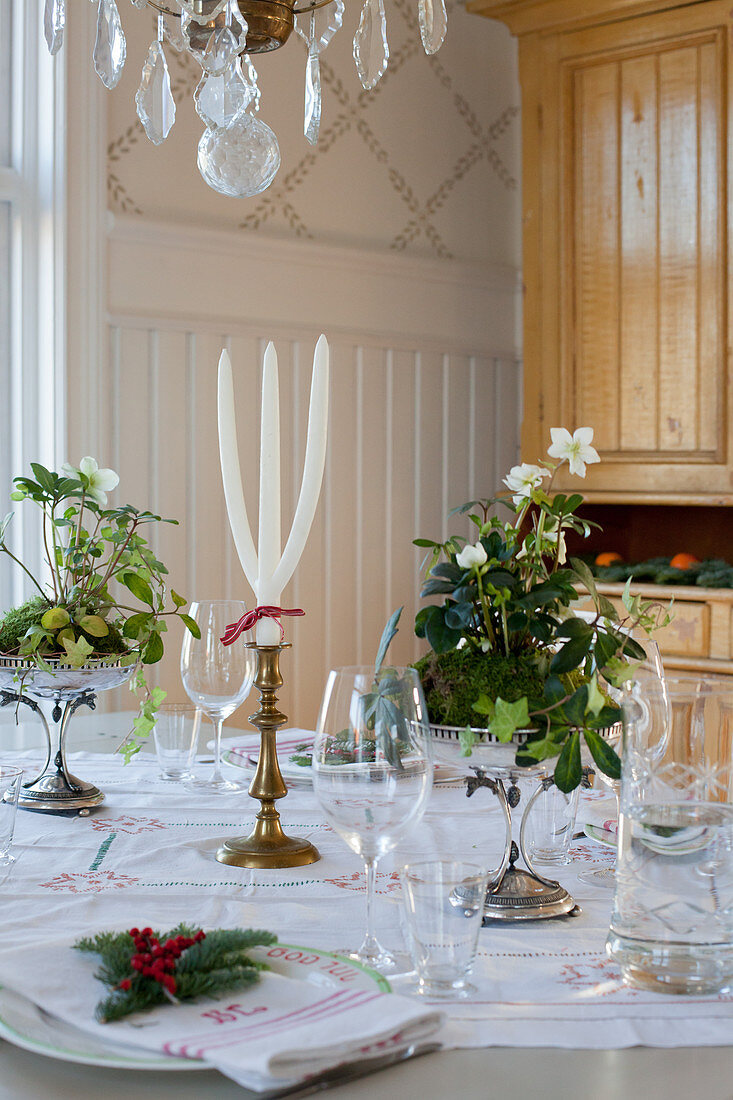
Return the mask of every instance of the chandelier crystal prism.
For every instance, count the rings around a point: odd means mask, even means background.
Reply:
[[[262,121],[254,117],[259,109],[260,93],[251,55],[270,52],[285,45],[294,29],[306,49],[305,68],[304,136],[313,145],[317,144],[322,112],[320,57],[343,21],[344,0],[129,0],[135,9],[149,8],[154,14],[154,36],[143,64],[136,102],[138,117],[149,140],[158,146],[167,138],[177,115],[164,45],[191,55],[203,71],[194,94],[195,106],[206,127],[198,146],[198,167],[205,182],[217,192],[234,197],[253,197],[271,185],[281,162],[276,134]],[[352,52],[363,89],[373,90],[388,67],[389,53],[384,0],[364,0]],[[93,64],[104,85],[110,89],[118,84],[126,58],[127,48],[119,7],[123,0],[91,0],[99,6]],[[425,54],[435,53],[445,38],[447,24],[445,0],[414,0],[418,5],[418,21]],[[44,33],[50,53],[55,54],[62,46],[66,20],[66,0],[45,0]]]

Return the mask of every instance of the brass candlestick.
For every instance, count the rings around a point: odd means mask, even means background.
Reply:
[[[253,832],[249,836],[229,839],[217,850],[216,859],[224,864],[250,868],[284,868],[302,866],[316,862],[320,857],[316,848],[306,839],[288,836],[283,832],[275,801],[286,796],[287,789],[281,773],[276,751],[276,731],[287,721],[287,717],[276,708],[277,692],[283,682],[279,666],[280,651],[290,648],[290,644],[262,645],[246,643],[257,654],[257,675],[254,683],[260,694],[260,709],[248,719],[260,732],[260,749],[257,768],[248,792],[250,796],[260,801],[261,805]]]

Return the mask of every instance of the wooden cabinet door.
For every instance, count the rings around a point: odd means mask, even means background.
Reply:
[[[731,387],[728,356],[729,252],[728,206],[730,3],[710,2],[571,32],[528,36],[520,42],[525,118],[526,421],[522,457],[532,462],[547,449],[550,426],[592,425],[602,462],[588,470],[587,499],[733,502],[733,453],[731,447]]]

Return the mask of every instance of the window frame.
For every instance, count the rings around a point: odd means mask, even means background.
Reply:
[[[29,461],[39,461],[52,468],[64,457],[66,412],[65,388],[65,277],[65,63],[63,50],[53,58],[49,55],[43,32],[44,0],[0,0],[11,11],[11,47],[10,100],[11,124],[9,166],[0,166],[0,201],[10,202],[10,406],[2,412],[5,446],[0,453],[0,499],[5,504],[10,494],[12,477],[28,469]],[[36,575],[42,574],[42,555],[37,518],[29,508],[20,508],[9,529],[9,544]],[[19,569],[10,569],[7,558],[0,569],[0,609],[12,606],[27,598],[29,583]]]

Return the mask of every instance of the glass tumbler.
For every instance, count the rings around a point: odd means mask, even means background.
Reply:
[[[533,863],[548,864],[567,864],[571,862],[570,851],[578,808],[580,786],[568,793],[561,791],[549,777],[540,781],[539,791],[535,788],[533,801],[528,802],[522,821],[523,840],[527,854]]]
[[[9,866],[15,861],[11,853],[17,809],[23,774],[22,769],[11,765],[0,764],[0,866]]]
[[[623,701],[624,733],[615,900],[607,946],[608,954],[620,965],[625,982],[664,993],[709,994],[733,989],[733,684],[729,681],[691,677],[635,687]]]
[[[481,925],[489,871],[472,864],[453,861],[434,860],[405,866],[400,873],[402,889],[404,921],[410,953],[417,976],[417,983],[412,992],[435,999],[465,999],[477,990],[467,980],[473,968]]]
[[[162,779],[168,781],[180,781],[190,778],[197,747],[201,721],[201,711],[189,704],[164,704],[158,708],[156,715],[156,724],[153,731],[155,748]]]

